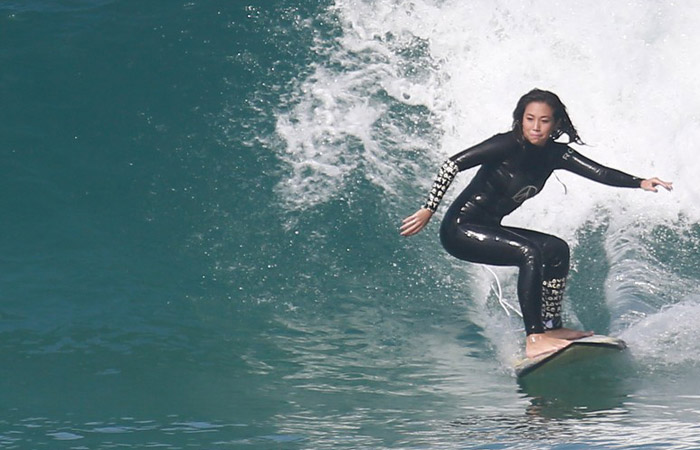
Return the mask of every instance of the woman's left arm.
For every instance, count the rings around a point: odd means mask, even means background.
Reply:
[[[572,172],[597,182],[612,186],[618,187],[641,188],[648,191],[657,192],[657,186],[661,186],[668,190],[672,190],[672,183],[664,181],[656,177],[645,179],[630,175],[624,172],[604,166],[582,155],[569,147],[566,147],[566,149],[561,155],[558,167]]]

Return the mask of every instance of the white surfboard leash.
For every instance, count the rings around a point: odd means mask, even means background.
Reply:
[[[516,314],[522,318],[523,316],[521,311],[506,301],[503,296],[502,289],[500,282],[495,272],[488,266],[482,265],[483,268],[491,273],[495,280],[497,289],[498,290],[494,289],[493,284],[490,285],[490,289],[495,293],[498,299],[499,303],[506,313],[508,317],[510,317],[510,313],[509,309],[516,313]]]

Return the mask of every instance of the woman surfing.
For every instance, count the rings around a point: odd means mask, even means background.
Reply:
[[[658,186],[672,191],[672,183],[655,178],[642,179],[596,163],[569,147],[571,143],[583,144],[561,100],[552,92],[534,89],[520,99],[513,113],[512,130],[492,137],[451,157],[442,164],[425,204],[418,211],[403,220],[400,232],[402,236],[414,236],[426,226],[437,209],[448,187],[459,172],[478,166],[478,172],[449,208],[441,224],[440,236],[443,247],[456,258],[470,262],[500,266],[517,266],[519,270],[517,292],[526,332],[526,357],[531,358],[566,347],[574,340],[594,334],[589,331],[581,331],[564,328],[561,319],[561,305],[569,268],[570,247],[561,238],[540,232],[501,225],[503,218],[521,206],[523,202],[539,193],[554,170],[563,169],[597,182],[616,187],[635,188],[656,192]],[[555,140],[564,134],[568,136],[568,145]]]

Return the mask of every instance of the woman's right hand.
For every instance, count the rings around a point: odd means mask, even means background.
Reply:
[[[433,214],[433,212],[425,208],[421,208],[412,215],[407,217],[402,221],[402,225],[400,229],[400,234],[403,236],[411,236],[416,234],[424,228],[430,220]]]

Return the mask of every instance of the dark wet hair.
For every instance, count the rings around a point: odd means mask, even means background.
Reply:
[[[553,111],[554,119],[556,127],[551,136],[552,140],[555,140],[563,134],[567,134],[570,143],[584,144],[570,118],[566,110],[566,106],[562,102],[557,95],[549,91],[538,89],[534,89],[521,97],[513,113],[513,123],[512,128],[519,140],[523,139],[522,119],[526,108],[531,102],[541,102],[547,104]]]

